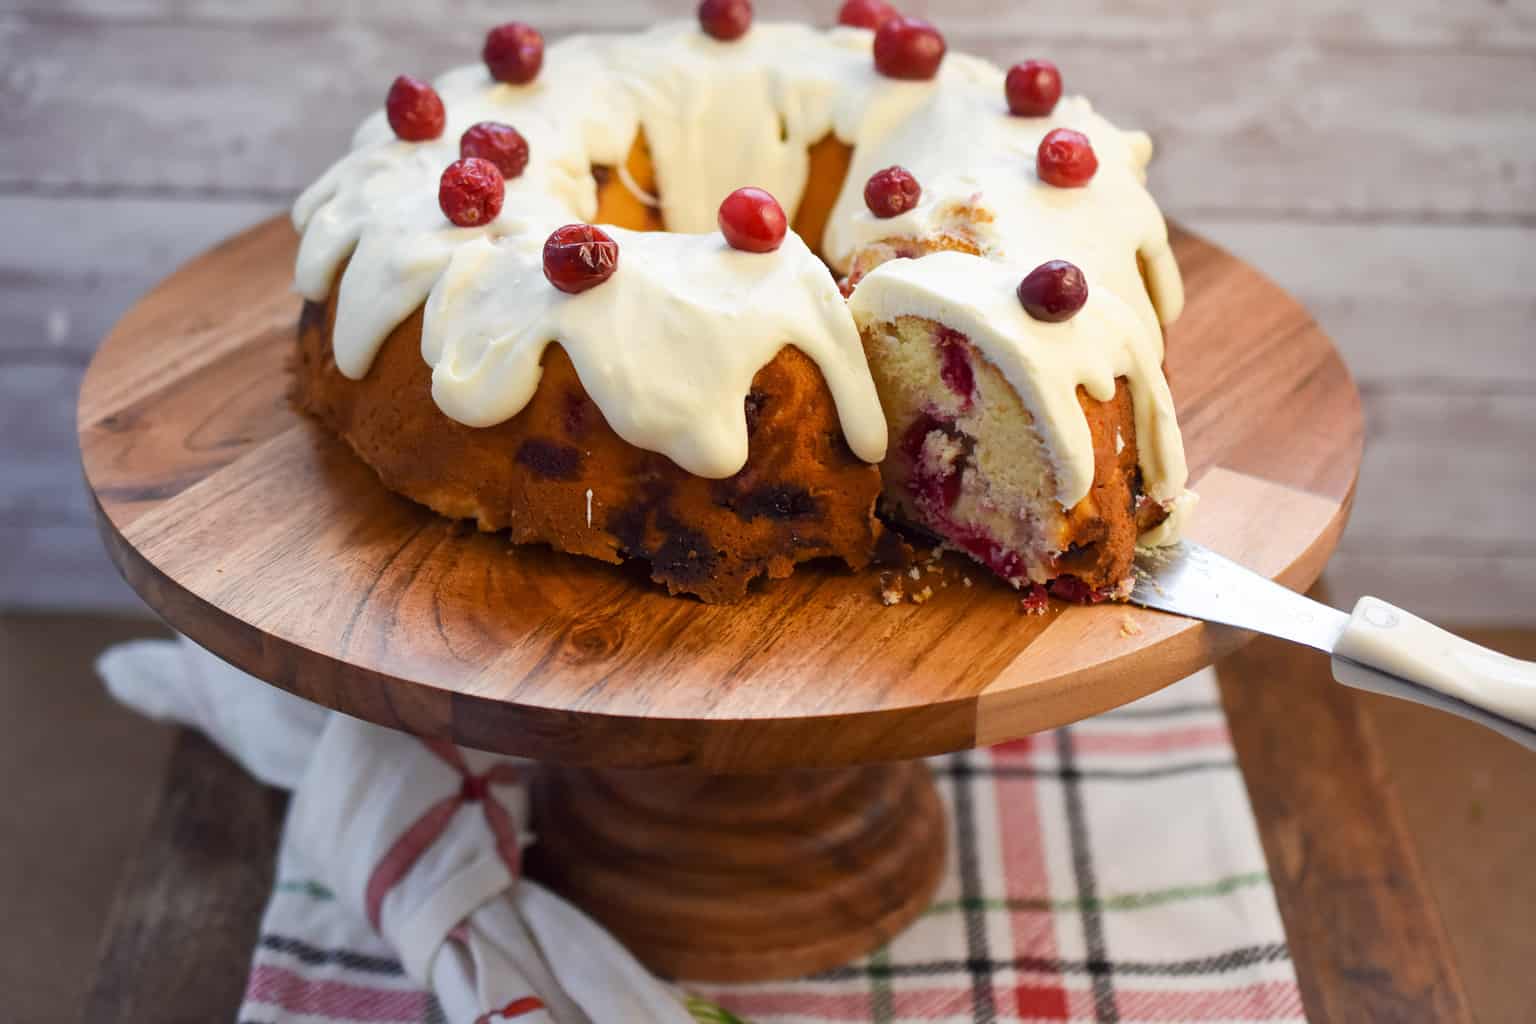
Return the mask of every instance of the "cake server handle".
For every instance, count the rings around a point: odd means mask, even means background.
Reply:
[[[1359,600],[1333,651],[1332,669],[1335,679],[1347,685],[1425,704],[1476,721],[1536,751],[1536,663],[1520,660],[1474,644],[1385,601],[1367,596]]]

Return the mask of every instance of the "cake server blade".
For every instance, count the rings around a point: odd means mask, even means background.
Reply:
[[[1149,608],[1257,632],[1302,644],[1331,655],[1334,678],[1347,685],[1414,701],[1473,720],[1536,751],[1536,663],[1522,661],[1476,645],[1377,598],[1363,597],[1350,615],[1300,595],[1199,544],[1186,540],[1170,547],[1137,549],[1131,602]]]
[[[1331,654],[1350,619],[1347,614],[1296,593],[1194,542],[1184,541],[1170,547],[1138,549],[1134,570],[1136,586],[1129,600],[1143,606],[1276,636]]]

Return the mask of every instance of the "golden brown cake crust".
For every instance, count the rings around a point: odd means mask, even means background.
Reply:
[[[584,390],[567,355],[556,343],[545,350],[542,381],[529,405],[510,420],[489,428],[469,428],[443,415],[430,395],[430,370],[420,354],[422,315],[420,309],[388,336],[367,376],[355,382],[338,372],[332,354],[336,294],[324,305],[307,303],[300,323],[296,402],[344,439],[389,487],[449,517],[473,519],[483,531],[509,530],[515,543],[547,543],[555,549],[618,563],[626,556],[649,560],[653,577],[675,593],[693,593],[709,603],[739,600],[756,577],[786,578],[799,561],[835,556],[856,569],[866,565],[881,529],[872,511],[881,485],[877,467],[859,460],[846,445],[830,392],[813,361],[788,346],[757,374],[744,411],[751,432],[750,457],[740,473],[720,481],[688,474],[663,456],[634,447],[615,434]]]
[[[1130,575],[1137,536],[1166,519],[1167,512],[1155,503],[1143,498],[1132,399],[1126,379],[1117,378],[1115,396],[1107,401],[1093,400],[1081,386],[1077,395],[1092,434],[1095,465],[1094,478],[1088,494],[1067,513],[1066,536],[1069,546],[1057,560],[1057,571],[1077,577],[1092,591],[1112,590]]]

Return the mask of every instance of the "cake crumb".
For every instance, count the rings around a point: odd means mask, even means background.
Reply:
[[[1020,608],[1024,615],[1044,615],[1049,607],[1049,600],[1046,588],[1039,584],[1031,584],[1020,599]]]
[[[1120,634],[1122,637],[1129,638],[1141,635],[1143,631],[1141,627],[1130,615],[1126,614],[1121,616],[1120,627]]]
[[[880,597],[882,602],[886,607],[898,604],[902,601],[904,594],[900,575],[887,572],[880,575]]]
[[[910,600],[915,604],[922,604],[929,600],[933,595],[933,591],[931,586],[926,586],[920,591],[910,595]]]
[[[908,576],[915,581],[920,579],[921,573],[920,568],[914,565],[908,572]]]
[[[968,576],[962,576],[962,582],[965,587],[969,588],[973,586],[972,579]]]

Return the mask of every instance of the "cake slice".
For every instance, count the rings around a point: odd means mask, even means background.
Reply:
[[[1003,374],[966,336],[929,318],[901,316],[865,325],[865,345],[891,431],[891,441],[882,469],[886,515],[932,534],[1038,600],[1042,585],[1057,597],[1080,602],[1127,596],[1136,537],[1166,520],[1169,509],[1147,497],[1142,482],[1130,388],[1118,378],[1112,398],[1100,402],[1078,388],[1077,400],[1091,436],[1094,476],[1088,493],[1068,509],[1058,500],[1059,480],[1049,451],[1032,414]]]
[[[1079,307],[1053,321],[1021,299],[1020,270],[947,242],[917,258],[890,258],[871,267],[867,249],[853,264],[864,273],[849,299],[891,434],[882,472],[885,515],[939,538],[945,546],[964,553],[1024,593],[1028,610],[1043,610],[1047,593],[1076,603],[1128,597],[1136,545],[1171,539],[1194,497],[1184,490],[1186,469],[1171,396],[1162,369],[1162,338],[1148,289],[1134,258],[1120,274],[1100,263],[1094,289],[1084,288]],[[1073,263],[1045,260],[1037,272],[1022,277],[1071,275],[1082,288],[1083,274]],[[880,243],[881,255],[922,242]]]

